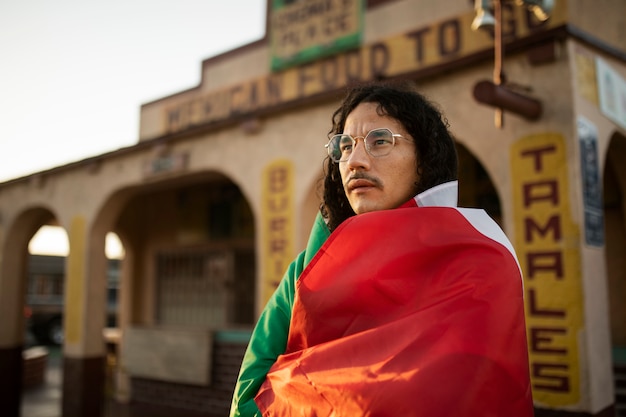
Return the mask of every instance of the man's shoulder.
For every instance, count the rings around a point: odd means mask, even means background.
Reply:
[[[483,209],[461,208],[456,208],[457,211],[471,224],[474,229],[487,238],[500,244],[510,252],[518,265],[518,269],[520,267],[514,247],[508,237],[496,221],[487,214]]]

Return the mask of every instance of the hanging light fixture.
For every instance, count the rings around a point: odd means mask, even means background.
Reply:
[[[554,7],[554,0],[516,0],[516,4],[519,6],[525,6],[534,14],[536,18],[542,22],[548,20],[551,12]]]
[[[475,0],[475,7],[476,16],[471,25],[471,29],[475,31],[480,29],[493,28],[495,24],[495,20],[489,9],[491,1],[489,0]]]
[[[471,25],[472,30],[476,31],[482,29],[493,28],[494,42],[494,60],[493,81],[480,81],[475,85],[473,93],[475,99],[480,102],[496,108],[494,121],[495,127],[502,128],[504,123],[503,114],[505,110],[518,114],[530,120],[535,120],[539,118],[542,112],[542,105],[540,101],[506,87],[506,79],[503,69],[503,58],[504,52],[502,34],[502,0],[475,0],[475,6],[476,16]],[[526,6],[541,21],[547,20],[554,6],[554,0],[516,0],[516,4]],[[490,11],[492,5],[494,15]]]

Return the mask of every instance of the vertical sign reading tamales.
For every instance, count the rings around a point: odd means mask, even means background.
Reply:
[[[271,69],[275,71],[294,65],[307,62],[342,51],[359,46],[361,41],[363,15],[362,0],[272,0],[270,35]]]
[[[579,352],[580,334],[583,330],[583,308],[579,226],[573,221],[570,205],[567,158],[564,136],[553,133],[544,133],[525,137],[517,141],[511,148],[511,158],[515,227],[515,247],[524,275],[525,302],[533,399],[536,405],[552,407],[574,405],[581,400]]]
[[[294,210],[293,195],[294,171],[292,161],[281,159],[273,162],[263,170],[262,183],[263,258],[264,268],[262,294],[264,305],[278,285],[286,269],[294,257]]]

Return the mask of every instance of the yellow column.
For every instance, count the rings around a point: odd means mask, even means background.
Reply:
[[[101,242],[91,236],[85,218],[77,214],[70,222],[69,233],[70,252],[67,260],[64,321],[65,341],[64,345],[62,415],[68,417],[89,416],[98,417],[102,415],[104,395],[105,361],[105,349],[102,331],[104,327],[106,294],[106,258],[104,252],[104,236]]]

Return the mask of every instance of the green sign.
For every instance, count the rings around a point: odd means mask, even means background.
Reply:
[[[270,36],[271,70],[276,71],[292,66],[312,61],[323,57],[361,46],[363,23],[363,0],[273,0],[271,9]]]

